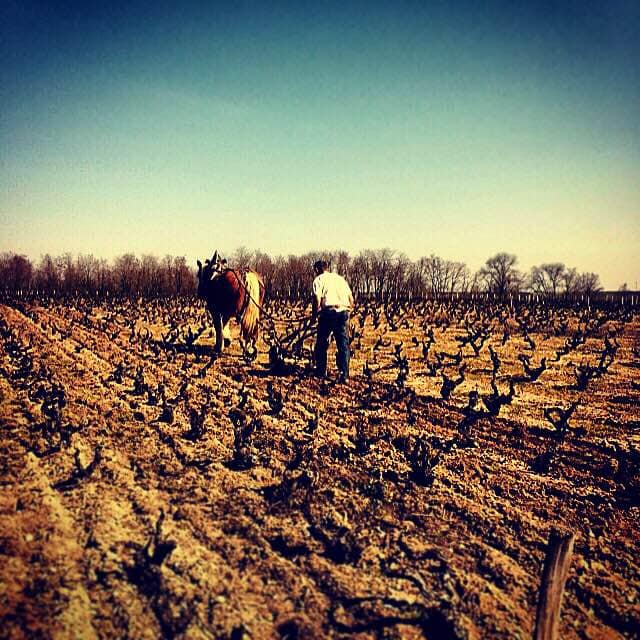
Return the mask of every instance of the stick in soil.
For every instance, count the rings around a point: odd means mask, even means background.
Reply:
[[[533,640],[555,640],[559,637],[558,632],[560,613],[564,588],[568,573],[574,544],[574,534],[564,534],[552,529],[547,549],[538,599],[538,605]]]

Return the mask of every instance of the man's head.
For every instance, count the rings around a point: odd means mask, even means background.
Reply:
[[[314,264],[313,266],[314,272],[318,275],[322,274],[323,273],[328,270],[328,263],[324,260],[317,260]]]

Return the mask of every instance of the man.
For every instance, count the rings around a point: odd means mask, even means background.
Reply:
[[[349,376],[349,347],[348,326],[349,312],[354,302],[352,292],[346,280],[339,275],[329,271],[327,262],[319,259],[314,265],[315,278],[312,287],[313,294],[312,307],[314,316],[318,315],[317,337],[314,351],[315,359],[316,375],[326,377],[327,361],[327,351],[331,334],[334,336],[337,348],[336,363],[339,371],[338,382],[345,382]]]

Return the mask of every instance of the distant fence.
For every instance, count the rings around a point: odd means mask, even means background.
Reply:
[[[512,303],[533,304],[539,304],[562,307],[574,307],[578,306],[591,307],[610,307],[635,309],[640,307],[640,292],[614,292],[603,291],[586,294],[561,294],[556,296],[552,296],[527,292],[520,292],[509,296],[508,301]]]
[[[400,294],[386,297],[382,302],[421,302],[430,300],[440,302],[463,301],[468,302],[506,304],[513,306],[537,304],[556,307],[608,307],[617,308],[640,309],[640,292],[603,291],[587,294],[560,294],[556,296],[547,295],[530,292],[519,292],[502,296],[497,295],[491,292],[464,292],[454,291],[441,293],[429,293],[419,296],[408,296]],[[378,301],[374,295],[366,296],[361,295],[357,298],[361,300]]]
[[[397,302],[414,302],[435,301],[443,303],[461,301],[482,304],[492,303],[509,305],[513,307],[523,305],[540,305],[554,307],[613,308],[617,309],[640,310],[640,291],[602,291],[585,294],[560,294],[555,296],[526,292],[518,292],[502,296],[489,292],[462,292],[458,291],[439,293],[428,292],[418,296],[399,291],[380,299],[374,295],[361,294],[356,297],[361,301],[390,303]],[[90,300],[107,300],[158,299],[195,298],[193,293],[166,295],[159,295],[147,297],[135,292],[129,295],[104,291],[96,291],[93,295],[85,291],[61,292],[40,291],[36,289],[24,289],[12,290],[0,288],[0,301],[39,299],[71,300],[75,298],[82,298]],[[283,300],[289,300],[286,296]],[[280,300],[276,297],[271,299]]]

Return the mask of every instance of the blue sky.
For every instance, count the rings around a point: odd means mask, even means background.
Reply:
[[[0,223],[0,250],[15,250],[36,258],[42,253],[82,252],[109,257],[125,252],[206,256],[216,247],[231,250],[241,245],[279,255],[323,248],[394,248],[414,258],[432,253],[466,262],[474,270],[498,250],[517,254],[522,268],[554,259],[598,274],[609,288],[640,279],[640,6],[637,2],[461,2],[103,3],[10,2],[0,8]]]

